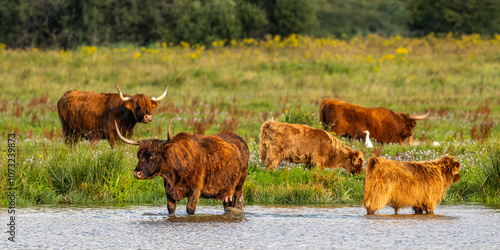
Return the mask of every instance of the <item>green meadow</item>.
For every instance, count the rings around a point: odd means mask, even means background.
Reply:
[[[172,133],[186,132],[212,134],[231,128],[248,142],[251,156],[245,190],[245,204],[310,204],[361,203],[363,198],[363,175],[352,176],[341,169],[310,170],[299,164],[285,164],[274,170],[266,170],[260,161],[259,150],[260,125],[270,119],[319,127],[319,103],[326,98],[338,99],[369,107],[384,107],[411,114],[422,114],[430,110],[430,117],[417,123],[414,138],[418,146],[383,144],[375,143],[375,148],[365,148],[363,142],[340,138],[346,145],[363,152],[366,161],[372,153],[391,159],[408,161],[436,159],[444,155],[451,155],[461,162],[461,180],[449,189],[445,201],[500,202],[500,35],[489,39],[480,35],[412,38],[367,36],[347,39],[325,38],[321,39],[293,35],[286,38],[275,36],[263,41],[248,39],[241,41],[216,41],[209,47],[184,43],[177,45],[158,43],[143,48],[122,43],[112,47],[82,46],[74,50],[10,50],[0,43],[0,107],[1,149],[0,168],[1,204],[8,204],[6,197],[10,190],[8,158],[15,158],[15,174],[16,200],[18,204],[166,204],[162,178],[150,180],[135,180],[132,174],[137,162],[136,147],[121,143],[113,150],[105,140],[95,144],[83,141],[71,149],[63,143],[61,126],[57,113],[57,102],[65,91],[75,89],[114,93],[116,84],[126,94],[144,93],[150,96],[158,96],[169,85],[167,96],[154,111],[152,123],[136,125],[133,139],[166,138],[168,122],[173,118]],[[220,204],[218,200],[202,200],[200,204]],[[8,145],[9,134],[15,134],[15,145]],[[8,156],[9,148],[14,148],[16,156]]]

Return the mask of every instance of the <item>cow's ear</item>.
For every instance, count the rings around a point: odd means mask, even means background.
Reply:
[[[158,102],[154,101],[152,101],[152,108],[154,108],[158,107]]]
[[[134,110],[130,102],[126,102],[125,105],[126,108],[133,112]]]

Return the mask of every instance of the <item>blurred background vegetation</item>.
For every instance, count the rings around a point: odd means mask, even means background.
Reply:
[[[500,32],[500,0],[371,0],[233,0],[170,0],[166,1],[148,0],[125,0],[121,1],[111,0],[0,0],[0,41],[11,48],[26,47],[55,47],[72,48],[82,45],[109,45],[123,42],[141,45],[146,45],[156,42],[171,42],[177,45],[182,41],[194,44],[210,45],[213,41],[250,38],[261,39],[267,35],[287,37],[292,33],[320,37],[332,36],[343,37],[374,34],[382,36],[422,36],[431,33],[441,34],[451,32],[456,35],[477,33],[483,35],[491,35]]]

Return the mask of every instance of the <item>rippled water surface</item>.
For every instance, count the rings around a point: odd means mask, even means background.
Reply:
[[[44,206],[17,208],[16,213],[17,243],[8,242],[5,223],[0,249],[8,247],[27,248],[153,248],[214,248],[218,247],[241,248],[289,248],[318,247],[329,248],[333,247],[350,248],[378,247],[429,248],[456,248],[460,247],[475,248],[500,248],[500,205],[491,206],[475,204],[439,205],[435,211],[436,215],[412,215],[410,209],[403,209],[399,215],[394,215],[392,209],[388,207],[369,217],[362,205],[334,206],[321,207],[313,206],[246,206],[243,214],[223,214],[222,206],[198,206],[195,216],[188,216],[183,205],[178,205],[175,216],[168,216],[166,206],[87,207],[75,206]],[[2,222],[8,222],[6,209],[2,208]]]

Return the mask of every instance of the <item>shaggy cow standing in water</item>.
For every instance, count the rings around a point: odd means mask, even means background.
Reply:
[[[260,152],[261,160],[269,170],[279,165],[283,161],[287,161],[293,163],[306,163],[324,169],[325,167],[330,168],[342,168],[351,173],[360,174],[363,170],[362,166],[364,162],[363,154],[359,151],[356,151],[344,145],[332,135],[326,131],[303,125],[283,123],[274,121],[268,121],[262,125],[261,129]]]
[[[167,200],[167,206],[169,214],[174,214],[176,207],[176,202],[188,197],[187,212],[190,215],[194,214],[199,198],[214,198],[223,201],[224,210],[229,207],[241,210],[244,204],[243,189],[246,178],[249,159],[249,151],[246,141],[231,131],[227,130],[215,135],[199,135],[182,132],[174,136],[171,135],[170,123],[168,130],[168,136],[167,140],[148,139],[137,141],[130,140],[123,137],[117,128],[118,137],[126,143],[139,146],[137,156],[139,160],[134,171],[134,177],[138,179],[150,179],[160,175],[164,180],[164,184]]]
[[[61,121],[66,144],[70,144],[77,143],[81,137],[94,141],[106,138],[109,142],[112,149],[115,146],[117,139],[113,121],[117,121],[119,128],[125,136],[130,137],[133,135],[133,130],[137,122],[149,123],[152,119],[152,109],[158,106],[158,101],[162,100],[166,95],[168,87],[165,90],[162,95],[156,98],[142,94],[138,94],[131,96],[123,94],[119,88],[115,85],[119,93],[98,93],[89,91],[73,90],[65,92],[58,102],[58,114]]]
[[[416,214],[421,214],[425,212],[428,214],[432,214],[436,205],[440,203],[441,200],[452,183],[459,181],[461,177],[459,173],[460,163],[450,156],[445,156],[433,161],[405,162],[389,160],[373,156],[368,161],[365,172],[364,185],[364,205],[368,214],[373,214],[378,210],[388,205],[394,208],[396,215],[400,208],[408,206],[412,208]]]

